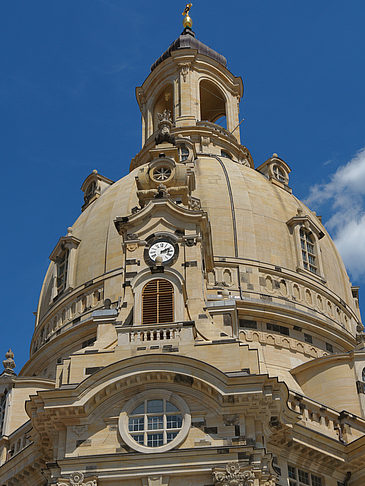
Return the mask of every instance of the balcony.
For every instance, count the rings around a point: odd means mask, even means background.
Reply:
[[[183,322],[148,325],[140,325],[127,327],[119,326],[116,327],[118,336],[118,345],[121,346],[126,345],[131,346],[135,345],[139,346],[143,345],[167,343],[174,344],[193,342],[195,337],[195,325],[194,321],[181,321]]]

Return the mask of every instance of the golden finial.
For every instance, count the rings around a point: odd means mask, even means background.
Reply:
[[[183,24],[184,28],[190,28],[191,30],[193,22],[190,16],[189,15],[190,10],[192,6],[192,3],[188,3],[190,4],[187,4],[182,14],[185,18],[184,17]]]

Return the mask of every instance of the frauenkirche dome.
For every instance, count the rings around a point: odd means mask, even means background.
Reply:
[[[197,40],[190,26],[191,18],[180,36],[156,62],[136,94],[142,117],[142,149],[131,162],[130,174],[115,182],[93,170],[83,183],[84,202],[80,216],[55,245],[40,294],[30,358],[17,377],[14,372],[12,352],[6,359],[0,381],[0,485],[13,486],[19,484],[63,486],[165,485],[336,486],[363,486],[365,482],[365,356],[357,287],[352,287],[342,261],[320,218],[295,197],[290,186],[290,166],[276,154],[257,167],[240,139],[239,103],[243,93],[243,81],[227,70],[225,58]]]

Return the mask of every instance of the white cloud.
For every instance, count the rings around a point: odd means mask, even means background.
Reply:
[[[335,238],[335,243],[347,267],[355,279],[359,279],[365,276],[365,213],[360,218],[351,220],[346,224],[338,229]]]
[[[327,183],[319,184],[311,187],[306,203],[319,208],[325,205],[329,206],[330,217],[325,224],[333,234],[335,243],[349,271],[356,280],[365,276],[365,148],[360,151],[346,164],[341,166],[331,175]]]

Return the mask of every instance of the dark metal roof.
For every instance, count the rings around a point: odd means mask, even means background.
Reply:
[[[221,64],[226,68],[227,62],[226,58],[203,43],[196,38],[194,33],[190,28],[185,28],[183,32],[155,62],[151,67],[151,72],[161,63],[166,59],[171,56],[171,52],[180,49],[195,49],[200,53],[205,55],[213,59]]]

